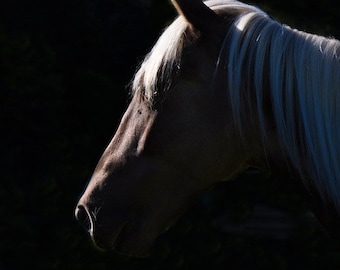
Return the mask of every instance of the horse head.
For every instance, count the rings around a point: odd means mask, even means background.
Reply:
[[[156,237],[186,211],[202,192],[213,184],[238,171],[246,156],[246,151],[238,139],[228,112],[224,91],[212,91],[214,75],[218,55],[226,25],[224,20],[200,1],[179,1],[173,1],[177,9],[182,16],[164,33],[149,56],[145,60],[135,79],[132,100],[122,119],[117,131],[101,158],[85,191],[80,200],[76,209],[76,217],[87,228],[95,245],[100,248],[107,250],[115,249],[121,252],[140,256],[148,252]],[[169,37],[180,31],[178,40],[168,48],[163,43],[169,42]],[[171,74],[161,74],[160,70],[164,69],[171,61],[172,67],[168,68]],[[160,60],[162,50],[171,51],[162,54],[167,56]],[[159,70],[153,71],[154,65]],[[225,149],[229,149],[227,156]]]
[[[340,174],[339,159],[340,130],[336,125],[340,120],[340,115],[337,104],[340,99],[339,52],[340,45],[339,41],[301,32],[279,24],[259,9],[236,1],[220,0],[211,0],[204,3],[200,0],[172,0],[180,15],[162,35],[135,75],[132,90],[132,99],[112,140],[104,152],[76,209],[76,218],[87,228],[95,245],[101,249],[118,251],[139,256],[146,254],[160,233],[175,222],[199,197],[203,192],[217,182],[227,179],[250,166],[265,167],[299,177],[309,190],[316,193],[321,206],[326,201],[336,213],[340,213]]]

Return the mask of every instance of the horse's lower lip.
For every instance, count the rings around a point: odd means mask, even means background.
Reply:
[[[124,249],[116,248],[116,247],[111,250],[112,251],[118,254],[126,256],[141,258],[144,258],[150,256],[150,251],[148,250],[142,250],[144,251],[139,250],[135,251],[137,250]]]
[[[127,224],[128,223],[123,223],[115,229],[113,228],[103,227],[94,225],[94,228],[93,228],[89,231],[91,239],[96,248],[103,251],[108,251],[115,250],[116,243],[119,238],[122,234],[123,231]]]
[[[101,251],[109,251],[114,249],[114,242],[104,241],[98,240],[98,237],[95,235],[91,235],[91,239],[93,244],[94,244],[95,248],[96,248]]]
[[[165,228],[162,232],[163,233],[165,233],[170,230],[171,226],[169,226]]]
[[[166,228],[162,230],[160,234],[165,234],[170,230],[173,225],[173,224],[170,225],[166,227]]]
[[[116,252],[120,254],[125,255],[137,257],[145,257],[149,256],[152,245],[154,241],[150,241],[150,238],[146,237],[144,233],[136,233],[137,229],[134,229],[132,225],[128,223],[125,223],[115,230],[106,230],[99,233],[98,228],[95,232],[91,237],[94,244],[99,250],[111,252],[110,251]]]

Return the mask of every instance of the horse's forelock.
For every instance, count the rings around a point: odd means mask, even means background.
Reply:
[[[132,88],[133,94],[137,91],[142,91],[145,98],[152,104],[155,96],[159,94],[159,91],[163,91],[167,89],[158,89],[159,83],[161,81],[165,81],[169,86],[171,83],[171,77],[174,67],[179,68],[184,41],[184,33],[188,25],[182,17],[178,17],[164,32],[154,46],[150,53],[146,56],[134,78]],[[167,85],[162,84],[163,88]]]
[[[167,90],[167,89],[171,84],[174,73],[173,71],[180,68],[182,51],[186,40],[186,31],[189,25],[181,15],[165,30],[150,52],[145,58],[135,76],[132,83],[132,95],[138,91],[142,91],[144,97],[152,104],[156,96]],[[205,2],[206,5],[215,11],[220,11],[221,14],[227,13],[231,10],[245,11],[247,10],[260,11],[255,7],[231,0],[210,0]]]

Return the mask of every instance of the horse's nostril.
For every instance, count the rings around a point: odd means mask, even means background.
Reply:
[[[75,211],[75,217],[77,220],[81,225],[83,227],[88,231],[90,231],[92,228],[93,222],[91,217],[89,213],[84,206],[80,205],[79,207],[78,205]]]

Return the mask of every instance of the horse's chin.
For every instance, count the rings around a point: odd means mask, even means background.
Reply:
[[[119,237],[116,242],[114,246],[113,251],[120,254],[134,257],[138,257],[143,258],[148,257],[151,253],[152,248],[154,244],[156,237],[147,237],[142,235],[138,238],[134,237],[135,236],[127,237]]]
[[[133,243],[128,239],[124,239],[118,243],[112,243],[112,247],[103,247],[99,245],[95,242],[93,241],[95,247],[100,251],[116,253],[121,255],[133,257],[145,258],[151,255],[151,251],[153,246],[153,242],[150,243],[150,242],[149,238],[147,241],[143,239],[142,240],[138,240]]]
[[[159,233],[159,232],[146,232],[140,229],[136,229],[132,226],[126,225],[116,231],[113,230],[102,235],[100,235],[97,233],[91,236],[93,242],[96,247],[100,250],[110,252],[114,252],[119,254],[124,255],[135,257],[148,257],[151,253],[152,248]]]

